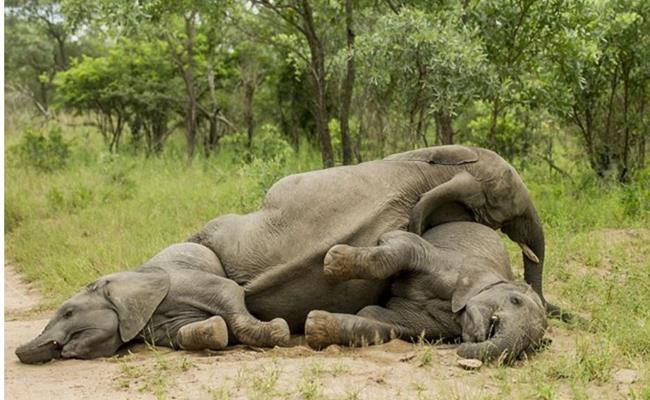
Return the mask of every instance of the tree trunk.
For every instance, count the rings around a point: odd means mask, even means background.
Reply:
[[[250,155],[252,150],[252,146],[254,130],[254,125],[253,104],[255,89],[255,83],[247,80],[244,84],[244,120],[246,125],[247,131],[247,147]]]
[[[326,74],[325,67],[324,52],[322,44],[316,33],[311,6],[308,0],[302,0],[303,22],[303,31],[305,35],[310,49],[311,57],[311,74],[315,92],[315,118],[320,141],[321,155],[324,168],[332,167],[334,163],[330,132],[328,125],[329,120],[328,116],[326,96]]]
[[[454,135],[452,123],[452,118],[449,112],[445,109],[440,109],[435,112],[434,116],[436,123],[436,127],[437,137],[439,144],[444,145],[454,144],[453,137]]]
[[[223,131],[219,129],[221,127],[221,123],[219,119],[220,110],[216,110],[208,116],[208,133],[204,139],[204,152],[206,157],[209,157],[215,150],[218,146],[218,144],[223,135]]]
[[[187,40],[186,44],[188,65],[186,73],[187,76],[186,85],[188,93],[187,116],[187,149],[188,161],[192,159],[194,154],[196,134],[198,125],[197,121],[198,115],[196,94],[196,90],[194,82],[194,50],[193,46],[194,42],[194,27],[196,12],[192,11],[190,17],[185,19]]]
[[[186,99],[184,120],[185,122],[186,150],[188,158],[188,163],[192,160],[195,150],[196,135],[198,130],[198,103],[194,79],[194,43],[196,15],[196,11],[192,11],[189,15],[184,16],[186,39],[183,44],[187,59],[187,69],[182,56],[175,49],[177,44],[171,35],[167,36],[171,51],[178,70],[183,80],[186,91]]]
[[[629,89],[630,69],[628,63],[623,63],[622,67],[623,77],[622,75],[624,89],[623,104],[623,118],[624,130],[623,153],[623,165],[618,175],[619,182],[624,183],[628,181],[629,152],[630,144],[630,133],[628,113],[629,109]]]
[[[351,137],[349,127],[349,117],[356,69],[353,54],[355,35],[353,28],[353,13],[352,0],[346,0],[345,3],[347,43],[348,54],[347,67],[347,73],[342,85],[342,91],[340,115],[340,121],[342,145],[343,164],[347,165],[352,163]]]
[[[648,129],[645,124],[641,124],[640,129],[642,130],[640,131],[637,146],[638,155],[637,164],[637,169],[644,169],[645,167],[646,138],[648,135]],[[644,115],[646,99],[645,97],[642,97],[639,115]]]
[[[57,42],[59,53],[59,68],[63,71],[67,70],[69,65],[69,63],[65,42],[65,37],[60,37],[56,36],[55,39]]]

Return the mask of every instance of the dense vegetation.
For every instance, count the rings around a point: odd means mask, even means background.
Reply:
[[[587,165],[601,178],[628,182],[644,167],[650,122],[645,111],[650,81],[650,6],[645,0],[508,0],[428,1],[406,0],[278,1],[150,0],[138,2],[123,1],[32,0],[8,3],[5,9],[8,110],[22,108],[26,99],[47,118],[66,110],[85,116],[100,131],[109,152],[131,151],[151,155],[160,153],[171,136],[184,134],[186,155],[192,160],[198,152],[208,156],[220,150],[224,138],[235,137],[246,144],[248,160],[255,136],[266,128],[276,130],[296,149],[305,144],[318,146],[323,166],[352,163],[417,146],[463,142],[489,147],[521,165],[544,162],[559,171],[568,172],[556,159],[568,140],[576,139],[570,161]]]
[[[139,1],[26,0],[6,2],[5,228],[7,257],[47,295],[47,305],[54,305],[97,276],[137,265],[170,243],[182,240],[219,214],[255,210],[270,185],[285,174],[339,164],[356,163],[406,149],[435,144],[464,143],[488,147],[499,152],[520,170],[540,211],[548,237],[546,287],[550,298],[590,319],[587,327],[569,327],[553,322],[558,340],[575,340],[573,352],[559,356],[550,352],[523,369],[516,379],[533,385],[535,398],[553,398],[557,392],[576,398],[591,397],[584,384],[609,382],[615,367],[647,369],[650,353],[650,247],[650,173],[646,161],[650,122],[646,108],[650,79],[650,4],[644,0],[515,0],[419,1],[415,0],[267,1],[153,0]],[[505,373],[494,371],[504,397],[512,391]],[[639,378],[645,388],[631,395],[650,397],[647,373]],[[513,263],[520,273],[518,251],[512,246]]]

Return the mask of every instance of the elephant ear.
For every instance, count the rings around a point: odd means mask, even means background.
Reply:
[[[145,326],[157,308],[169,292],[170,284],[169,274],[160,268],[147,268],[139,271],[129,271],[107,276],[104,289],[106,297],[113,305],[118,316],[120,337],[124,343],[133,339]]]
[[[503,278],[493,273],[487,273],[483,271],[475,271],[471,270],[475,273],[466,274],[468,273],[463,274],[457,280],[451,301],[452,308],[452,312],[456,313],[464,308],[470,300],[472,298],[484,290],[494,285],[505,281]],[[461,269],[466,270],[466,268]]]
[[[398,161],[420,161],[433,164],[448,165],[457,165],[478,162],[478,155],[475,150],[464,146],[456,145],[445,145],[420,149],[396,154],[389,156],[383,160]]]

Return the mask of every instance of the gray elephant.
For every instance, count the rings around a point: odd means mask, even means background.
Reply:
[[[105,276],[92,283],[64,303],[39,336],[18,348],[15,353],[24,363],[40,363],[56,358],[79,358],[86,359],[113,355],[125,343],[141,339],[157,345],[191,350],[200,349],[221,349],[234,342],[260,346],[285,345],[289,339],[289,328],[282,318],[263,323],[249,314],[244,304],[244,291],[239,285],[226,278],[218,258],[206,247],[192,243],[171,245],[134,271],[120,272]]]
[[[189,240],[202,244],[213,250],[223,265],[227,276],[245,288],[247,305],[251,313],[265,320],[280,317],[288,321],[292,331],[301,332],[307,313],[315,309],[353,314],[365,306],[378,303],[386,288],[386,281],[352,280],[333,285],[324,278],[322,270],[325,253],[334,245],[371,246],[386,232],[406,228],[418,234],[433,226],[450,221],[475,221],[495,229],[499,228],[522,247],[524,257],[524,276],[543,301],[542,278],[545,245],[542,226],[525,185],[513,167],[495,153],[485,149],[453,145],[428,148],[397,154],[381,160],[293,175],[283,178],[271,187],[259,211],[245,215],[226,215],[213,220]],[[558,308],[545,303],[550,312]]]
[[[528,284],[514,281],[506,249],[497,233],[490,228],[471,222],[451,222],[429,229],[422,237],[403,231],[394,231],[382,235],[377,246],[370,247],[334,246],[325,257],[324,274],[332,280],[340,281],[355,279],[385,280],[398,275],[392,283],[390,298],[384,307],[376,305],[367,306],[354,315],[315,310],[308,315],[305,327],[306,340],[312,347],[321,348],[331,344],[356,345],[382,343],[397,337],[414,340],[422,338],[430,340],[462,338],[463,342],[457,351],[460,356],[487,360],[499,358],[509,362],[540,342],[547,326],[545,310],[541,300]]]
[[[302,332],[308,312],[316,309],[340,313],[355,313],[367,305],[379,304],[388,286],[387,281],[369,280],[354,280],[332,283],[323,275],[323,258],[333,245],[374,246],[384,233],[408,227],[417,233],[447,221],[476,221],[494,228],[500,228],[523,248],[525,277],[542,299],[542,268],[544,257],[544,237],[542,227],[524,184],[511,166],[490,150],[460,146],[440,146],[402,153],[381,160],[288,176],[271,187],[260,210],[246,215],[226,215],[213,220],[187,241],[199,244],[208,260],[207,265],[222,265],[226,277],[215,283],[211,293],[218,296],[223,287],[233,287],[231,293],[237,292],[237,306],[244,312],[243,297],[249,312],[262,320],[285,319],[293,332]],[[39,343],[59,327],[58,321],[66,316],[65,304],[45,330]],[[107,340],[98,329],[86,329],[81,337],[94,344]],[[252,319],[251,326],[241,326],[239,332],[265,331],[265,326]],[[30,356],[34,346],[21,347],[23,359],[34,360],[48,357]],[[46,356],[55,355],[66,345],[59,339]],[[220,315],[228,322],[229,310],[213,310],[203,316]],[[96,356],[87,349],[88,353],[77,352],[73,355],[80,358]],[[225,304],[230,297],[225,290],[222,300]],[[68,340],[76,332],[64,332]],[[126,335],[118,339],[123,342],[131,338]],[[235,283],[245,289],[237,289]],[[122,322],[117,320],[119,330]]]

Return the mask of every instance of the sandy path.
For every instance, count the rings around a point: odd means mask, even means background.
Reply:
[[[20,277],[13,267],[9,264],[5,264],[4,275],[5,282],[4,285],[5,314],[11,314],[28,310],[38,305],[40,298],[38,294],[27,284],[20,279]]]

